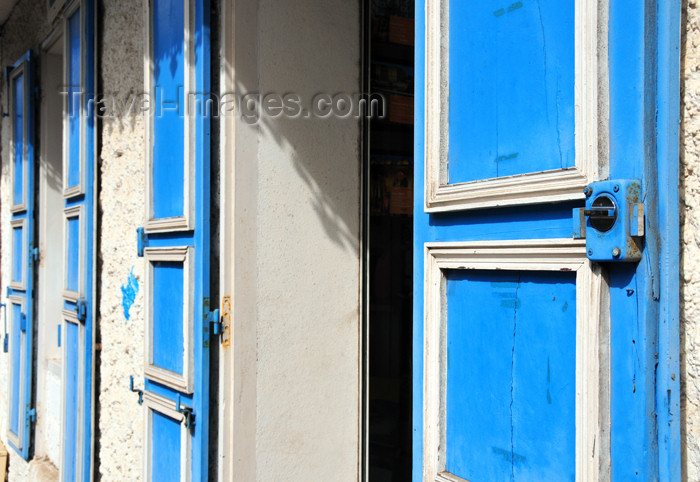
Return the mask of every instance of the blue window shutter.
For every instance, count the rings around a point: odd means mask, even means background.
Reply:
[[[210,89],[209,0],[154,0],[150,3],[148,48],[149,67],[146,72],[146,88],[156,99],[156,108],[146,129],[147,142],[151,149],[147,157],[147,181],[146,224],[138,231],[139,255],[145,257],[146,275],[146,351],[143,403],[146,412],[145,443],[148,447],[143,476],[150,480],[178,480],[207,481],[209,461],[209,385],[210,313],[215,311],[209,302],[210,256],[209,222],[210,212],[210,119],[203,109],[185,112],[186,92],[207,93]],[[159,109],[168,101],[179,102],[180,109]],[[180,467],[188,467],[189,474],[180,473]]]
[[[64,257],[66,261],[63,274],[64,309],[59,333],[64,367],[63,374],[63,397],[61,410],[62,456],[61,479],[65,481],[91,481],[92,477],[94,418],[94,364],[95,316],[93,275],[95,263],[95,113],[91,105],[95,90],[95,0],[80,0],[69,7],[65,14],[64,31],[67,38],[65,51],[69,98],[67,109],[68,120],[63,138],[66,144],[63,177],[64,213]]]
[[[10,156],[12,194],[11,198],[12,260],[11,280],[8,289],[7,311],[9,334],[10,375],[9,380],[9,425],[7,435],[9,444],[25,460],[29,460],[35,416],[32,388],[33,366],[34,296],[34,265],[36,253],[35,246],[34,206],[35,198],[34,173],[34,105],[35,99],[33,54],[29,50],[8,69],[7,76],[11,133],[11,152]]]

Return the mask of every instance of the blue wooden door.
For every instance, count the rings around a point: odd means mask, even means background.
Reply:
[[[9,351],[10,365],[8,399],[9,411],[7,439],[10,445],[25,459],[29,458],[34,411],[32,387],[34,332],[34,273],[36,245],[35,240],[35,219],[34,212],[35,202],[34,139],[34,65],[31,51],[27,52],[9,69],[7,79],[9,106],[10,146],[9,152],[11,232],[11,263],[10,280],[7,292],[6,316],[8,329],[6,351]]]
[[[209,323],[212,318],[209,299],[210,261],[210,158],[209,119],[203,114],[201,93],[209,92],[209,2],[205,0],[157,0],[149,2],[148,49],[146,72],[146,90],[155,100],[155,107],[147,119],[146,218],[144,227],[139,230],[139,254],[145,258],[146,268],[145,386],[143,396],[145,423],[145,479],[151,481],[204,481],[208,480],[209,394]],[[200,93],[199,97],[191,98],[190,93]]]
[[[414,451],[413,480],[427,482],[645,480],[679,480],[680,474],[678,356],[678,189],[678,2],[636,2],[629,0],[509,0],[485,2],[454,0],[417,0],[416,5],[416,128],[414,300]],[[592,247],[591,240],[603,232],[592,198],[606,188],[611,193],[625,192],[613,224],[627,230],[640,227],[623,216],[646,210],[646,237],[633,230],[640,260],[623,262],[617,245]]]
[[[94,0],[81,0],[73,3],[66,9],[64,24],[64,82],[65,88],[63,126],[63,241],[63,310],[60,315],[62,358],[62,401],[60,478],[65,481],[88,481],[92,478],[94,407],[94,380],[93,376],[95,324],[94,288],[95,232],[95,120],[92,105],[95,73],[94,40]]]

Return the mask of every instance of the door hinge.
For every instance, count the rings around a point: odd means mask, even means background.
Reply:
[[[84,323],[86,321],[87,315],[87,303],[85,299],[81,298],[77,300],[77,305],[75,309],[77,316],[77,317],[79,321]]]
[[[211,330],[211,334],[217,336],[221,334],[223,330],[223,325],[221,321],[220,313],[220,309],[216,309],[207,312],[205,318],[205,322],[208,322]]]
[[[25,415],[25,419],[27,423],[34,422],[36,421],[37,417],[35,408],[31,408],[33,409],[27,409]]]
[[[29,257],[28,255],[29,261],[33,263],[39,260],[39,251],[38,247],[35,247],[31,245],[29,247]]]
[[[21,313],[20,320],[20,331],[25,332],[26,332],[27,318],[25,313]]]
[[[143,227],[139,227],[137,230],[137,257],[144,257],[144,250],[147,245],[147,235]]]
[[[182,405],[181,402],[180,396],[178,393],[176,401],[176,411],[182,414],[183,418],[181,423],[183,423],[186,429],[193,429],[195,422],[195,414],[192,408]]]

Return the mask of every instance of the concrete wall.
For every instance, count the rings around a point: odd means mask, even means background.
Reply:
[[[232,392],[228,395],[234,409],[227,428],[233,432],[234,446],[226,451],[235,457],[228,466],[238,480],[257,481],[282,480],[357,480],[359,461],[360,342],[359,307],[359,222],[360,176],[359,125],[356,119],[272,119],[264,116],[253,126],[238,118],[228,135],[231,170],[224,182],[232,186],[229,225],[221,237],[233,247],[233,261],[222,259],[224,294],[233,294],[233,347],[225,354],[233,368]],[[316,93],[360,92],[360,10],[358,1],[336,0],[328,1],[302,0],[291,2],[239,0],[227,22],[234,51],[233,86],[236,93],[295,93],[308,103]]]

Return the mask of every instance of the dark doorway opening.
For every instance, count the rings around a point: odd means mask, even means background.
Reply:
[[[384,109],[382,118],[372,118],[367,124],[365,132],[367,253],[368,259],[366,264],[368,309],[365,352],[366,374],[366,463],[367,477],[370,482],[410,481],[412,461],[412,294],[413,185],[414,0],[364,0],[365,42],[365,82],[369,93],[383,96]]]

